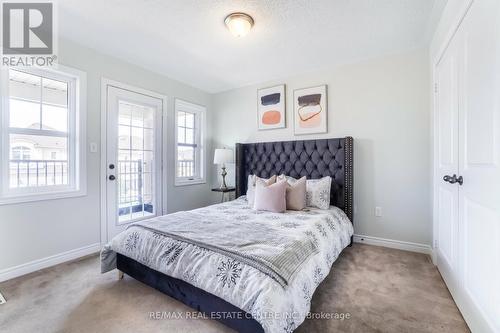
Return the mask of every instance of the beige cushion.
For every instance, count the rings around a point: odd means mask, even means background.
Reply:
[[[306,206],[306,186],[307,180],[305,176],[297,180],[289,181],[283,176],[278,177],[278,181],[286,179],[287,180],[286,197],[286,208],[289,210],[303,210]]]
[[[281,213],[285,212],[286,208],[286,192],[287,184],[286,180],[282,180],[269,185],[264,181],[259,179],[256,181],[255,196],[254,204],[253,208],[256,210],[261,210],[273,212],[277,213]]]
[[[330,197],[331,183],[332,179],[329,175],[320,179],[312,179],[306,180],[306,207],[316,207],[322,209],[329,209],[330,205]],[[286,179],[289,184],[294,184],[300,180],[298,180],[290,176],[280,175],[277,180]]]
[[[277,177],[278,176],[274,175],[268,179],[261,178],[254,175],[250,175],[248,176],[247,187],[247,192],[246,194],[248,203],[252,208],[254,204],[255,191],[256,181],[259,179],[265,181],[267,185],[275,184]]]

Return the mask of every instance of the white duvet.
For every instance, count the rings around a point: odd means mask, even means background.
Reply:
[[[311,208],[307,211],[288,211],[284,213],[276,213],[257,211],[250,208],[245,197],[233,201],[201,208],[193,211],[206,215],[232,217],[242,223],[251,223],[258,220],[274,224],[282,229],[284,233],[291,232],[303,237],[309,237],[317,247],[318,252],[302,265],[287,286],[283,287],[274,279],[253,267],[226,256],[189,243],[181,242],[143,228],[132,227],[113,238],[101,253],[103,273],[116,267],[114,257],[116,253],[120,253],[164,274],[180,279],[221,298],[252,315],[262,326],[266,332],[291,332],[302,323],[310,310],[311,298],[318,285],[328,274],[333,263],[344,248],[349,244],[353,231],[352,224],[342,210],[333,206],[326,210]]]

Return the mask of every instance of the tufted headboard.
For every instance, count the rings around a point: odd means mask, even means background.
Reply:
[[[236,197],[246,194],[248,175],[254,174],[260,177],[267,178],[275,174],[278,175],[283,174],[296,178],[305,176],[309,179],[316,179],[326,176],[332,176],[332,185],[330,199],[330,203],[344,210],[351,221],[353,221],[353,137],[341,138],[306,140],[236,144]]]

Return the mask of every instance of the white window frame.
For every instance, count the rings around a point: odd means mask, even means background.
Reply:
[[[8,68],[1,69],[0,88],[2,98],[0,102],[0,127],[1,131],[0,140],[0,205],[46,200],[83,196],[87,194],[86,169],[86,115],[87,111],[86,98],[86,73],[82,71],[61,65],[56,68],[17,67],[12,69],[25,72],[30,74],[37,75],[60,81],[68,82],[68,152],[69,180],[68,185],[62,185],[31,187],[13,189],[9,188],[9,162],[10,158],[9,143],[9,73]],[[35,130],[28,129],[21,131],[17,130],[16,132],[28,134],[37,134]]]
[[[206,120],[206,107],[179,99],[175,99],[175,145],[174,149],[175,159],[174,175],[175,179],[175,186],[182,186],[206,183],[206,175],[205,166],[206,160],[205,151],[206,153],[205,144]],[[178,177],[178,112],[186,112],[195,114],[195,143],[197,146],[195,150],[195,171],[196,173],[194,177]]]

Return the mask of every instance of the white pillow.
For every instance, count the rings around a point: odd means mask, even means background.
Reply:
[[[306,202],[307,206],[312,207],[316,207],[322,209],[329,209],[330,205],[330,201],[331,183],[332,180],[330,176],[327,176],[320,179],[308,180],[306,184]]]
[[[266,182],[266,185],[270,185],[276,182],[276,175],[274,175],[268,179],[261,178],[254,175],[250,175],[248,176],[247,185],[247,191],[246,195],[248,203],[252,208],[254,206],[255,190],[256,183],[257,179],[261,179],[262,181]]]
[[[329,209],[330,205],[330,201],[331,183],[332,180],[330,176],[327,176],[320,179],[308,179],[306,182],[306,205],[309,207],[316,207],[322,209]],[[287,181],[291,184],[296,183],[297,179],[288,176],[280,175],[280,177],[286,177]]]

